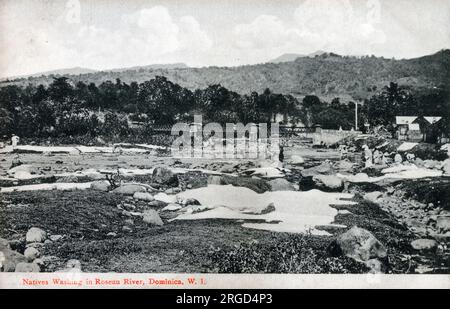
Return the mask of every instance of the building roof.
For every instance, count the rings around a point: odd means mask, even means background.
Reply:
[[[423,118],[429,122],[431,124],[432,124],[439,121],[442,117],[432,116],[424,116]]]
[[[396,116],[396,124],[399,125],[407,125],[415,121],[418,117],[419,116]]]

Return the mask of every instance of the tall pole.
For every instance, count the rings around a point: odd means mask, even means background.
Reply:
[[[358,104],[359,103],[355,102],[355,131],[359,130],[358,129]]]

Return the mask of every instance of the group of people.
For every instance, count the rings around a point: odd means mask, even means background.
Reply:
[[[372,151],[367,145],[363,145],[363,153],[365,169],[371,167],[374,165],[387,165],[391,163],[398,164],[402,164],[404,160],[403,156],[399,153],[393,153],[383,152],[377,149]],[[414,161],[415,155],[411,153],[406,153],[406,161],[410,162]],[[392,155],[394,155],[393,157],[392,159]]]

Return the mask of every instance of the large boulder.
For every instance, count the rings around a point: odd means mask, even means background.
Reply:
[[[449,175],[450,175],[450,159],[446,159],[442,164],[442,167],[441,167],[444,173],[444,174]]]
[[[135,192],[133,196],[134,199],[146,201],[150,202],[151,201],[155,200],[155,199],[152,194],[145,192]]]
[[[412,249],[413,248],[416,250],[422,251],[423,250],[432,250],[436,249],[438,244],[435,240],[431,239],[417,239],[411,242]]]
[[[254,191],[258,193],[261,193],[272,190],[270,184],[266,181],[262,179],[258,179],[249,177],[237,177],[225,175],[223,175],[220,179],[220,185],[227,185],[232,184],[230,185],[241,187],[245,187]]]
[[[330,175],[335,174],[335,171],[331,163],[327,162],[323,162],[323,163],[317,166],[306,169],[305,169],[302,171],[301,172],[302,176],[314,176],[319,174],[326,175]]]
[[[6,239],[0,238],[0,271],[3,272],[14,272],[16,265],[17,264],[21,262],[26,262],[26,258],[21,254],[17,252],[10,249],[10,247],[9,243]]]
[[[334,175],[324,175],[318,174],[320,175],[314,175],[312,178],[313,182],[315,183],[315,187],[323,191],[332,192],[338,192],[342,191],[344,186],[343,181],[342,179]]]
[[[31,263],[21,262],[16,265],[15,272],[27,273],[34,272],[40,272],[40,268],[38,264],[36,263]]]
[[[279,178],[271,180],[270,179],[269,183],[271,187],[271,191],[295,191],[295,189],[294,185],[287,180],[283,178]]]
[[[178,179],[176,175],[169,169],[166,167],[158,167],[154,168],[152,176],[153,176],[153,181],[160,184],[164,184],[173,186],[177,186],[178,184]]]
[[[305,162],[304,158],[298,155],[292,155],[290,161],[290,162],[292,165],[296,165],[303,164]]]
[[[39,171],[38,168],[32,165],[26,164],[21,164],[23,165],[19,165],[8,170],[7,173],[10,177],[13,177],[18,178],[15,176],[22,175],[29,175],[38,174]]]
[[[221,176],[215,175],[210,175],[207,180],[207,184],[217,185],[221,185]]]
[[[162,226],[163,224],[163,222],[158,214],[155,210],[151,209],[147,210],[146,209],[143,213],[143,222],[153,225]]]
[[[169,204],[172,203],[176,203],[177,201],[177,197],[174,195],[168,195],[165,193],[159,193],[154,196],[154,198],[155,200]]]
[[[450,231],[450,216],[439,216],[437,219],[436,223],[436,227],[442,231],[445,232]]]
[[[364,199],[369,201],[373,203],[377,203],[379,198],[382,197],[382,192],[376,191],[372,192],[370,192],[365,194],[364,197]]]
[[[38,258],[40,254],[38,250],[36,248],[32,247],[29,247],[25,249],[24,254],[25,258],[30,262],[31,262],[37,258]]]
[[[113,193],[121,194],[126,195],[133,195],[137,192],[146,192],[146,188],[145,187],[138,184],[124,184],[120,186],[111,191]]]
[[[173,203],[169,204],[161,210],[164,211],[176,211],[182,208],[182,206],[176,203]]]
[[[335,242],[333,247],[338,250],[341,254],[354,259],[357,261],[366,262],[372,259],[382,259],[386,258],[387,254],[387,250],[383,244],[378,240],[368,231],[362,228],[355,226],[346,232],[338,236]]]
[[[40,243],[44,242],[47,237],[47,235],[45,231],[41,229],[36,227],[31,227],[26,234],[26,242],[29,243]]]
[[[106,192],[110,190],[111,186],[109,182],[105,180],[106,181],[95,181],[91,183],[90,188],[90,189],[98,191],[104,191]]]

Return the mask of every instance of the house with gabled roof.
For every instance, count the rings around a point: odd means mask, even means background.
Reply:
[[[432,141],[434,138],[434,132],[436,128],[435,124],[440,121],[442,117],[434,116],[396,116],[396,135],[398,140],[412,141],[416,142],[425,141]]]

